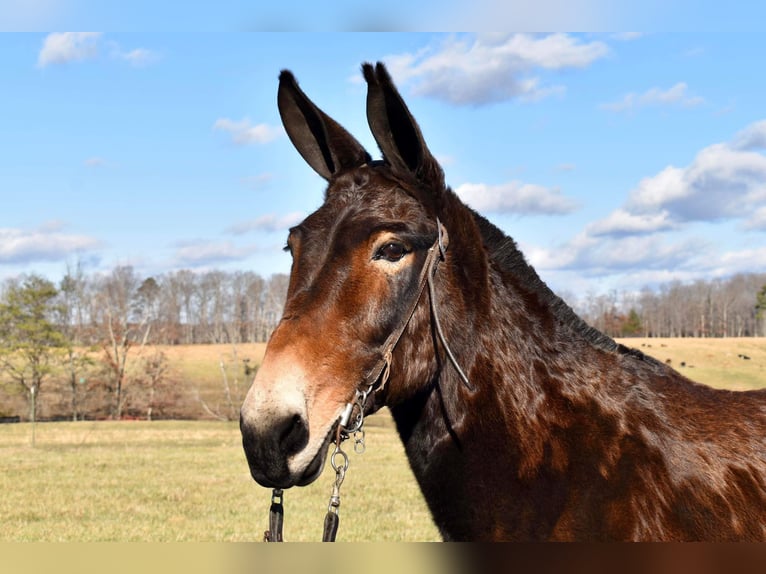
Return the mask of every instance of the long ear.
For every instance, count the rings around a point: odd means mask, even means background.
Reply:
[[[291,72],[283,70],[279,76],[278,105],[283,124],[290,139],[300,154],[315,171],[327,181],[342,170],[361,166],[369,162],[371,158],[358,141],[341,126],[317,107],[301,90]]]
[[[440,190],[444,185],[443,171],[428,149],[418,125],[401,97],[384,65],[380,62],[374,67],[368,63],[363,64],[363,74],[368,84],[367,107],[367,116],[369,125],[375,139],[382,152],[385,159],[395,171],[413,176],[435,189]]]

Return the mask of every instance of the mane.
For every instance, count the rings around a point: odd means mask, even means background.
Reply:
[[[527,262],[513,239],[504,233],[480,214],[469,208],[479,228],[490,258],[503,271],[511,273],[520,278],[522,283],[538,295],[542,303],[551,309],[556,318],[569,330],[576,334],[594,347],[610,352],[616,352],[634,355],[643,359],[644,355],[639,351],[629,348],[617,343],[610,337],[588,324],[562,299],[551,290],[539,276],[532,266]]]

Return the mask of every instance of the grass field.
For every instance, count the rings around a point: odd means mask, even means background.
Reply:
[[[766,338],[699,339],[691,338],[679,339],[661,338],[631,338],[618,340],[628,346],[636,348],[664,362],[670,360],[671,366],[692,380],[715,387],[739,390],[766,387]],[[202,397],[212,408],[225,412],[221,362],[225,366],[232,396],[244,397],[251,378],[244,375],[243,360],[248,359],[248,364],[254,366],[261,362],[266,344],[223,345],[163,346],[155,348],[164,352],[168,359],[170,368],[169,377],[184,387],[184,394]],[[737,355],[747,355],[750,360],[743,360]],[[147,348],[144,353],[151,353],[154,348]]]
[[[256,485],[249,475],[236,423],[163,421],[153,422],[111,422],[37,423],[35,449],[30,446],[31,424],[0,424],[0,541],[156,541],[259,541],[268,525],[270,491]],[[339,541],[382,540],[435,540],[439,538],[408,466],[399,440],[383,414],[369,419],[366,453],[359,455],[349,451],[350,465],[341,492]],[[291,541],[319,541],[334,475],[328,464],[324,474],[310,487],[285,491],[285,539]]]
[[[746,390],[766,387],[766,338],[729,338],[725,339],[703,338],[630,338],[618,340],[627,346],[636,348],[649,355],[663,362],[670,360],[672,367],[694,381],[718,388],[725,388],[733,390]],[[748,360],[742,359],[738,355],[749,356]]]
[[[258,541],[267,527],[270,491],[256,485],[249,476],[236,423],[211,421],[183,422],[179,421],[127,422],[39,423],[36,427],[36,448],[30,446],[31,428],[30,424],[0,424],[0,541]],[[430,541],[439,539],[389,417],[384,412],[367,419],[367,451],[360,456],[349,451],[350,467],[343,485],[339,541]],[[717,387],[740,389],[766,387],[766,339],[630,339],[621,341],[672,365],[691,379]],[[312,486],[285,492],[285,539],[291,541],[319,541],[334,474],[329,467]],[[196,384],[214,390],[220,383],[220,358],[234,362],[231,346],[165,347],[171,366],[187,385]],[[240,346],[236,350],[237,360],[247,357],[257,363],[262,356],[263,346]]]

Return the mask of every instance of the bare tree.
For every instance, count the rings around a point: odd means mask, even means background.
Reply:
[[[81,413],[82,397],[87,388],[85,384],[87,371],[92,367],[94,363],[88,352],[82,348],[87,337],[86,320],[88,306],[87,301],[87,279],[79,260],[75,267],[67,266],[67,271],[60,283],[57,322],[65,337],[63,367],[65,371],[70,393],[71,420],[76,421],[82,417]]]
[[[145,404],[146,420],[151,421],[157,406],[157,400],[166,377],[169,365],[166,354],[158,350],[143,359],[141,382],[146,391]]]
[[[100,284],[99,297],[102,337],[101,346],[110,381],[109,390],[112,397],[110,410],[112,418],[121,419],[125,398],[126,370],[129,353],[133,346],[143,347],[147,342],[151,327],[151,315],[149,311],[136,302],[140,281],[131,266],[116,267]]]
[[[249,386],[240,382],[240,362],[236,345],[232,345],[231,357],[227,359],[222,353],[219,358],[219,366],[221,373],[222,390],[221,394],[208,400],[202,397],[197,389],[197,398],[204,411],[216,419],[230,421],[239,418],[239,410]],[[249,359],[245,358],[241,360],[243,370],[246,375],[250,373]]]

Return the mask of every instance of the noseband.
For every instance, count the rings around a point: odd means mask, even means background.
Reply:
[[[363,426],[367,401],[371,394],[383,391],[390,377],[393,351],[407,328],[427,286],[429,294],[430,309],[437,335],[449,359],[464,386],[472,393],[475,389],[458,363],[447,342],[440,323],[436,302],[434,279],[439,261],[445,260],[449,239],[446,229],[437,217],[437,238],[428,251],[420,275],[415,297],[411,301],[403,320],[397,328],[390,333],[381,348],[381,358],[357,390],[352,401],[347,404],[339,420],[334,443],[335,447],[330,459],[331,464],[336,473],[336,477],[331,494],[324,526],[323,542],[334,542],[339,524],[340,488],[349,465],[348,455],[341,449],[341,444],[350,437],[354,436],[354,451],[360,455],[365,449]],[[273,489],[269,521],[270,529],[264,533],[264,542],[281,542],[284,510],[282,503],[283,489]]]

